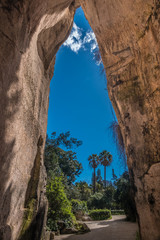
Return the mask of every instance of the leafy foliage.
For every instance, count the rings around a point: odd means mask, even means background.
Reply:
[[[70,149],[81,146],[82,145],[82,141],[77,140],[76,138],[70,137],[70,132],[68,131],[69,132],[59,134],[58,138],[57,136],[56,138],[56,132],[54,132],[51,134],[51,138],[48,138],[47,136],[47,142],[48,142],[50,147],[53,148],[57,148],[58,146],[62,146],[68,148],[66,149]]]
[[[81,201],[76,199],[72,199],[71,202],[72,208],[72,212],[75,214],[80,211],[81,212],[83,213],[81,214],[86,214],[84,213],[88,212],[87,203],[85,201]]]
[[[94,193],[96,194],[91,195],[87,202],[88,209],[100,209],[105,208],[113,210],[124,210],[128,220],[135,221],[136,219],[136,209],[134,199],[132,195],[132,189],[130,181],[128,172],[124,172],[124,173],[118,180],[115,174],[114,175],[114,184],[110,183],[104,190],[104,188],[98,192]]]
[[[96,181],[102,188],[103,186],[103,180],[101,174],[101,170],[99,169],[98,168],[97,173]]]
[[[115,189],[113,185],[111,184],[109,185],[105,188],[105,189],[103,197],[104,207],[104,208],[113,209],[117,208],[116,204],[115,203],[114,195],[115,193]]]
[[[114,186],[111,185],[111,184],[105,188],[106,189],[100,192],[98,192],[93,195],[88,199],[87,204],[89,209],[101,209],[103,208],[114,209],[118,206],[115,206],[115,202],[114,197],[115,190]]]
[[[99,158],[97,154],[93,154],[88,157],[89,165],[94,169],[96,169],[98,167],[99,163]]]
[[[93,180],[93,191],[95,194],[96,190],[96,174],[95,169],[98,167],[99,163],[99,156],[97,154],[93,154],[88,157],[89,165],[94,169]]]
[[[114,215],[125,215],[125,214],[124,210],[111,210],[111,214]]]
[[[136,209],[134,199],[132,195],[131,188],[130,180],[129,179],[129,175],[127,171],[123,173],[123,174],[120,178],[116,180],[115,184],[116,188],[116,191],[114,197],[117,204],[118,205],[119,205],[121,209],[124,209],[126,215],[128,219],[128,220],[135,221],[136,221]]]
[[[79,181],[81,182],[76,182],[75,187],[76,185],[76,187],[79,192],[80,196],[80,200],[85,201],[89,200],[88,199],[91,195],[91,187],[84,181]]]
[[[99,158],[100,162],[104,167],[104,184],[106,188],[106,168],[108,165],[109,167],[112,162],[112,155],[107,151],[106,150],[102,151],[99,155]]]
[[[69,184],[73,183],[76,179],[76,177],[80,175],[82,171],[82,164],[77,161],[77,157],[75,152],[69,151],[65,151],[61,149],[56,149],[56,153],[58,157],[59,166],[61,170],[64,174],[67,179],[68,183]]]
[[[99,157],[100,163],[104,166],[110,166],[110,165],[112,161],[112,155],[107,151],[106,150],[102,151],[99,155]]]
[[[89,211],[89,216],[94,220],[104,220],[111,219],[111,211],[106,209],[97,209]]]
[[[61,220],[65,223],[66,227],[72,226],[75,220],[74,214],[72,212],[72,207],[69,199],[75,195],[75,197],[79,197],[79,193],[75,187],[73,183],[80,174],[82,170],[82,165],[77,160],[76,153],[67,149],[78,147],[83,143],[75,138],[70,137],[70,132],[62,133],[56,137],[56,133],[52,133],[51,138],[47,137],[45,149],[45,153],[44,157],[47,174],[47,196],[49,204],[48,218],[47,225],[50,230],[55,231],[58,229],[57,221]],[[67,151],[60,148],[60,147],[64,147]]]
[[[48,219],[48,227],[53,231],[57,230],[56,223],[57,220],[65,220],[67,224],[72,225],[72,224],[74,220],[74,216],[72,212],[72,208],[70,203],[65,193],[63,184],[62,183],[62,177],[55,177],[54,179],[49,181],[47,185],[47,197],[49,202]]]
[[[63,221],[66,227],[71,227],[75,222],[75,215],[78,220],[78,214],[83,216],[89,209],[94,211],[89,212],[93,215],[93,219],[97,220],[111,218],[107,209],[111,209],[114,215],[113,210],[120,210],[120,214],[123,208],[129,220],[135,218],[135,207],[131,192],[131,186],[128,173],[126,171],[119,179],[112,170],[114,183],[110,182],[106,185],[106,181],[103,181],[100,169],[97,170],[97,177],[96,174],[96,170],[100,162],[105,168],[111,164],[112,160],[111,154],[105,150],[98,155],[94,154],[90,155],[88,159],[90,166],[94,169],[93,178],[93,184],[89,185],[84,181],[74,183],[77,177],[81,174],[82,166],[78,161],[75,152],[70,149],[75,148],[81,145],[82,142],[70,137],[70,133],[69,132],[58,135],[57,137],[55,132],[51,137],[47,137],[45,151],[45,164],[47,171],[47,195],[49,203],[48,220],[48,226],[50,230],[55,231],[58,229],[57,221]]]
[[[103,193],[96,193],[90,197],[87,202],[88,208],[91,209],[99,209],[103,208],[104,203],[103,200]]]
[[[68,184],[72,184],[76,179],[77,176],[79,176],[82,170],[82,164],[78,162],[77,158],[76,153],[70,150],[71,151],[66,151],[60,148],[60,146],[62,146],[68,149],[74,148],[79,146],[83,143],[75,138],[70,137],[70,132],[65,133],[61,133],[56,139],[56,132],[52,133],[51,138],[47,136],[45,148],[45,152],[44,161],[47,172],[47,177],[52,178],[55,176],[59,176],[64,175]]]

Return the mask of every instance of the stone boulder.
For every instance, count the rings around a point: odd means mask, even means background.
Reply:
[[[77,234],[78,232],[78,230],[77,229],[73,227],[74,228],[65,228],[60,231],[61,234]]]
[[[91,231],[89,227],[88,228],[87,224],[81,221],[78,221],[76,225],[76,227],[78,230],[78,234],[81,234],[86,233]]]
[[[92,221],[91,217],[88,216],[88,215],[84,215],[86,216],[83,216],[81,220],[84,221]]]

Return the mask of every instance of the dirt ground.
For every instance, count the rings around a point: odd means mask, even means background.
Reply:
[[[136,236],[136,233],[138,229],[138,227],[136,223],[129,222],[125,221],[125,216],[113,216],[112,220],[99,221],[95,221],[87,222],[86,223],[89,227],[91,230],[91,232],[85,234],[79,235],[66,235],[56,236],[55,240],[64,240],[62,239],[71,240],[135,240]]]

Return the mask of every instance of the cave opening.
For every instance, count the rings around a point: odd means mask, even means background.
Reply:
[[[45,163],[48,175],[57,182],[62,181],[68,199],[72,202],[72,197],[76,202],[77,199],[88,202],[92,195],[99,194],[99,198],[103,198],[103,206],[100,201],[98,208],[106,208],[121,211],[124,215],[124,210],[120,209],[120,205],[114,206],[114,200],[108,200],[111,202],[106,204],[107,201],[104,196],[110,191],[113,199],[116,189],[115,183],[123,174],[127,172],[126,157],[123,142],[119,143],[120,139],[117,139],[116,130],[115,128],[119,127],[113,108],[108,95],[107,86],[107,81],[103,64],[95,35],[84,15],[81,7],[76,12],[74,19],[73,26],[70,35],[60,48],[56,56],[54,71],[54,75],[51,82],[50,90],[47,135],[47,148],[51,142],[59,142],[55,148],[54,155],[52,163],[56,170],[52,172],[48,158],[48,150],[46,150],[46,157],[47,161]],[[93,154],[99,155],[104,149],[112,155],[112,162],[105,167],[100,162],[93,173],[93,167],[89,166],[88,158]],[[72,150],[77,153],[73,156],[69,147],[61,142],[62,138],[58,138],[63,135],[68,141],[70,136],[83,142],[79,148]],[[67,167],[75,167],[74,162],[77,161],[77,165],[82,167],[73,177]],[[87,188],[88,194],[79,194],[80,185]],[[50,224],[51,215],[49,211],[49,226]],[[97,179],[94,186],[94,178]],[[62,160],[68,161],[69,165]],[[51,186],[49,181],[49,183],[49,189]],[[49,172],[50,169],[53,175]],[[70,165],[69,160],[73,166]],[[68,190],[70,188],[73,190]]]
[[[92,172],[88,165],[87,158],[90,154],[94,153],[98,154],[102,150],[107,149],[113,156],[114,162],[107,168],[107,180],[110,181],[112,177],[112,169],[114,169],[117,176],[120,176],[127,168],[125,155],[116,143],[116,137],[113,129],[114,125],[118,125],[116,116],[108,95],[106,74],[100,54],[96,38],[85,16],[81,7],[76,10],[73,26],[70,36],[68,38],[60,48],[56,56],[54,75],[51,82],[50,90],[47,133],[49,136],[53,132],[59,133],[70,131],[71,135],[83,141],[81,148],[77,150],[77,155],[79,160],[84,166],[84,171],[81,175],[80,181],[82,178],[89,183],[91,182]],[[102,174],[103,176],[103,168],[101,168]]]
[[[26,228],[34,230],[37,234],[41,234],[43,223],[45,226],[45,218],[35,227],[35,219],[39,217],[39,210],[44,216],[47,208],[45,182],[46,178],[43,159],[43,153],[46,136],[49,88],[50,80],[53,73],[54,59],[57,50],[70,31],[75,10],[80,1],[70,0],[51,1],[47,0],[45,4],[41,1],[2,1],[0,10],[1,40],[1,52],[0,56],[1,64],[1,94],[1,140],[0,163],[1,167],[0,202],[1,209],[0,226],[0,239],[16,239]],[[85,1],[81,0],[80,2],[99,42],[100,51],[102,55],[105,70],[107,71],[109,95],[115,109],[124,138],[128,160],[128,164],[138,215],[138,220],[142,239],[151,240],[159,239],[159,200],[160,196],[159,185],[160,154],[159,149],[160,104],[159,97],[160,56],[159,39],[159,0],[151,1],[113,1],[109,0]],[[87,127],[94,134],[89,142],[96,147],[100,142],[96,136],[96,128],[91,125],[96,116],[95,111]],[[74,119],[76,111],[80,112],[77,104],[74,109],[72,127],[78,121]],[[61,118],[65,123],[69,114],[64,114],[64,110],[58,107],[62,112]],[[82,131],[80,136],[75,132],[71,132],[72,136],[81,139],[85,142],[81,137],[83,128],[77,127]],[[86,118],[90,108],[85,112],[81,112],[81,121]],[[75,90],[75,95],[81,99],[86,100],[83,90],[79,96]],[[77,72],[85,68],[87,73],[89,68],[87,64],[77,70]],[[66,91],[69,85],[61,82]],[[68,96],[62,101],[67,103]],[[91,84],[87,94],[91,93]],[[94,138],[99,143],[94,145]],[[66,65],[70,61],[69,57],[66,61]],[[77,23],[74,27],[81,28]],[[57,129],[50,130],[49,134]],[[90,168],[88,168],[87,177],[89,174]],[[73,40],[77,41],[75,35]],[[97,118],[101,119],[98,113]],[[66,75],[62,79],[66,80]],[[78,81],[78,76],[74,78]],[[77,99],[72,97],[72,101]],[[87,105],[85,100],[83,105]],[[110,118],[108,114],[106,119]],[[82,62],[86,63],[83,58]],[[73,67],[70,72],[73,72]]]

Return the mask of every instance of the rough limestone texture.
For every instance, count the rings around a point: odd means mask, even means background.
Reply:
[[[117,115],[125,144],[128,160],[128,164],[135,194],[135,197],[142,240],[156,240],[160,239],[160,1],[156,0],[89,0],[80,0],[86,16],[92,28],[96,35],[99,45],[102,58],[107,75],[109,95]]]
[[[47,122],[48,101],[50,80],[53,74],[55,55],[59,47],[67,37],[71,29],[75,10],[79,3],[73,0],[0,0],[0,111],[0,240],[39,240],[44,237],[42,229],[45,225],[47,202],[44,194],[45,190],[45,171],[43,163],[43,154]],[[142,240],[160,240],[160,151],[159,147],[160,139],[160,37],[160,0],[80,0],[82,7],[91,26],[96,35],[107,76],[109,94],[118,118],[125,144],[128,160],[129,169],[134,191]]]
[[[72,0],[47,0],[43,1],[39,0],[1,0],[0,3],[0,240],[13,240],[17,239],[22,240],[39,240],[43,235],[42,230],[45,223],[47,204],[44,194],[45,190],[45,180],[46,176],[43,161],[43,153],[46,134],[48,105],[49,99],[49,88],[50,80],[53,74],[54,62],[54,57],[59,47],[67,37],[72,26],[74,13],[76,7]]]

